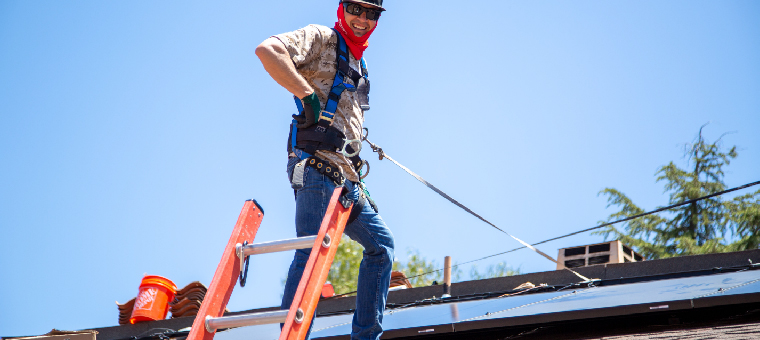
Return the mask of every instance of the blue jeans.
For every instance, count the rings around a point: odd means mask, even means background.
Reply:
[[[353,317],[351,339],[377,340],[383,332],[381,325],[389,287],[394,254],[394,244],[393,235],[380,216],[360,194],[361,188],[357,183],[346,181],[345,185],[348,191],[347,197],[355,202],[360,198],[365,200],[363,209],[357,218],[345,227],[344,234],[364,246],[363,257],[359,272],[355,313]],[[335,186],[334,182],[314,169],[307,166],[304,171],[304,187],[295,191],[296,209],[296,231],[298,237],[317,235]],[[310,254],[311,249],[296,250],[294,259],[291,264],[286,283],[281,308],[289,309]],[[289,179],[299,158],[291,157],[288,162],[287,172]]]

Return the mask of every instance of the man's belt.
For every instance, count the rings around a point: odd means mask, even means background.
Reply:
[[[306,160],[306,165],[310,166],[329,178],[339,186],[343,185],[345,181],[345,178],[341,172],[339,167],[317,157],[313,156]]]

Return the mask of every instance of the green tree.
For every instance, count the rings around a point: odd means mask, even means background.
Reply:
[[[363,247],[357,242],[352,240],[344,235],[339,246],[328,276],[328,280],[333,284],[336,294],[343,294],[355,291],[357,287],[359,268],[363,255]],[[393,266],[393,270],[398,270],[404,272],[407,277],[410,277],[410,283],[415,287],[431,285],[433,281],[440,281],[442,276],[440,272],[434,272],[440,268],[436,261],[429,261],[416,250],[412,251],[410,249],[408,259],[404,264],[398,261],[394,261]],[[452,275],[458,275],[455,270]]]
[[[437,261],[433,260],[429,261],[416,250],[410,250],[407,251],[407,260],[405,264],[398,261],[394,262],[393,270],[403,272],[413,286],[418,287],[427,286],[431,285],[434,281],[441,282],[443,276],[441,268]],[[452,269],[452,280],[455,281],[458,277],[459,273],[456,269]]]
[[[356,291],[359,268],[363,255],[363,246],[344,235],[339,246],[327,279],[333,284],[336,294],[343,294]],[[410,249],[407,253],[407,258],[406,262],[394,261],[393,270],[403,272],[409,279],[412,286],[419,287],[432,285],[436,281],[441,284],[443,275],[441,270],[442,266],[435,260],[429,260],[419,253],[419,251]],[[514,270],[504,262],[487,267],[485,273],[480,273],[475,266],[471,267],[470,274],[471,279],[481,279],[519,274],[519,270]],[[462,271],[456,263],[452,265],[452,282],[459,282],[462,276]]]
[[[514,269],[505,262],[500,262],[500,263],[489,265],[483,273],[479,272],[476,265],[473,265],[470,270],[470,280],[478,280],[498,277],[518,275],[521,273],[519,269]]]
[[[638,252],[650,259],[664,258],[685,255],[735,251],[758,248],[760,241],[760,191],[726,200],[718,196],[692,203],[658,214],[653,214],[626,222],[624,231],[612,226],[594,233],[604,235],[606,239],[611,235],[624,243],[636,248]],[[736,145],[727,150],[722,147],[722,136],[712,143],[707,142],[702,135],[703,126],[694,142],[686,146],[684,153],[689,169],[681,169],[672,162],[662,167],[656,173],[656,182],[664,182],[665,192],[669,193],[669,205],[680,203],[725,190],[724,169],[737,156]],[[608,206],[619,206],[621,210],[609,216],[608,221],[621,219],[645,212],[623,193],[613,188],[606,188],[599,193],[607,196]]]
[[[343,294],[356,291],[358,278],[359,268],[363,255],[364,248],[357,242],[344,235],[343,235],[332,264],[327,280],[332,283],[336,294]]]

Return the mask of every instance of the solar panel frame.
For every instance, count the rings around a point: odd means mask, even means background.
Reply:
[[[760,303],[760,271],[754,270],[677,278],[585,288],[579,288],[482,300],[425,305],[387,311],[383,323],[384,328],[383,339],[460,332],[598,318],[668,312],[737,304]],[[316,318],[311,339],[346,339],[350,335],[352,314]],[[218,334],[215,340],[235,340],[274,339],[279,333],[279,327],[269,329],[272,325],[236,329]]]

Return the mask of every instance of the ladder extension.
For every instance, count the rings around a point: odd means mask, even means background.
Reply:
[[[263,211],[255,200],[246,201],[223,254],[189,334],[186,340],[212,340],[217,329],[277,323],[284,323],[279,340],[304,340],[318,303],[322,287],[326,280],[351,210],[351,203],[340,196],[344,187],[337,187],[333,193],[319,231],[318,235],[242,246],[246,240],[253,241],[263,218]],[[246,256],[309,248],[313,248],[289,310],[228,316],[222,316],[243,266]]]

